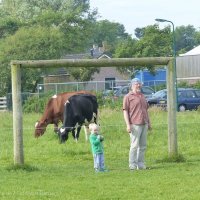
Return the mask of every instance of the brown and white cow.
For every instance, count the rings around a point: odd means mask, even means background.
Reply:
[[[63,118],[64,106],[65,103],[71,96],[81,94],[92,94],[91,92],[82,90],[83,91],[79,91],[62,93],[52,96],[50,100],[49,100],[47,104],[44,112],[42,116],[39,121],[36,122],[35,127],[35,137],[38,137],[43,135],[45,131],[47,126],[50,124],[54,124],[54,131],[57,132],[58,130],[58,126],[59,122],[63,122]]]

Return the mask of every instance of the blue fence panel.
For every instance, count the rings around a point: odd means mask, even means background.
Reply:
[[[165,84],[166,82],[166,70],[164,69],[160,69],[156,71],[155,75],[151,73],[147,70],[143,70],[143,71],[141,70],[137,72],[135,77],[139,78],[140,79],[141,79],[144,84],[144,85],[153,86],[151,85],[156,85]]]

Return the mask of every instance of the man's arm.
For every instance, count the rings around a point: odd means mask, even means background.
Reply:
[[[131,126],[129,120],[128,111],[127,110],[123,110],[124,119],[127,127],[127,132],[130,133],[131,131]]]

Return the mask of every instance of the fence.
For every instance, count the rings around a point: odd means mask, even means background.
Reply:
[[[62,92],[69,91],[87,90],[99,92],[99,91],[103,91],[107,89],[111,89],[117,86],[125,86],[129,84],[130,84],[130,80],[112,80],[110,81],[97,81],[79,82],[73,82],[57,83],[53,83],[39,84],[37,85],[38,93],[38,94],[43,93],[49,92],[53,92],[57,94]],[[158,86],[163,84],[163,85],[167,84],[165,80],[155,80],[153,81],[144,81],[144,83],[142,83],[146,86],[149,86],[156,91]]]
[[[0,111],[4,111],[7,110],[7,98],[5,97],[0,97]]]

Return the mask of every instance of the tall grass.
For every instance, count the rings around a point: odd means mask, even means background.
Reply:
[[[167,116],[167,112],[162,111],[155,109],[150,109],[150,116],[152,123],[152,130],[148,135],[148,148],[146,152],[146,163],[150,170],[129,172],[128,165],[129,137],[126,132],[122,112],[109,109],[102,109],[100,112],[101,131],[105,138],[104,144],[105,150],[105,163],[110,172],[102,173],[95,173],[93,169],[93,161],[89,143],[85,141],[83,132],[81,132],[78,144],[70,136],[68,141],[64,144],[59,144],[57,136],[53,133],[53,126],[49,126],[45,134],[36,140],[33,136],[34,128],[34,124],[41,114],[28,113],[23,115],[23,131],[25,163],[23,167],[13,166],[13,146],[12,113],[0,113],[0,199],[3,200],[34,200],[59,199],[63,200],[94,199],[162,199],[199,199],[200,187],[199,189],[200,167],[200,149],[199,144],[200,136],[199,132],[200,128],[200,112],[191,112],[177,113],[178,139],[178,149],[183,158],[180,162],[170,162],[166,159],[168,155]]]

